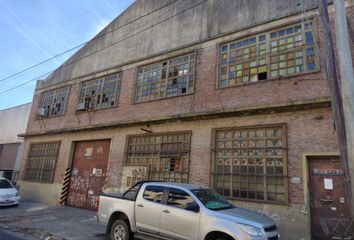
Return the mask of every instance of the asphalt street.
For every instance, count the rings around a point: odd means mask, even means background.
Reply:
[[[96,213],[97,212],[84,209],[74,208],[66,206],[49,206],[44,204],[22,201],[19,206],[15,207],[0,208],[0,240],[83,240],[105,240],[105,226],[97,222]]]
[[[0,231],[0,239],[3,240],[27,240],[24,238],[20,238],[13,235],[7,233],[1,230]]]

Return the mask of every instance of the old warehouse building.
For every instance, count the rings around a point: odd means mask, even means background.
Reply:
[[[318,180],[329,169],[339,169],[337,141],[334,131],[328,85],[320,61],[322,49],[317,4],[315,0],[305,1],[301,9],[294,0],[268,0],[264,1],[192,0],[137,0],[125,11],[50,76],[37,84],[25,140],[25,148],[19,183],[23,197],[51,204],[62,204],[91,209],[97,208],[97,199],[101,190],[114,191],[126,189],[140,179],[174,181],[208,185],[239,205],[260,211],[274,218],[279,225],[280,232],[287,232],[287,239],[308,239],[320,229],[321,210],[311,208],[316,198],[310,198],[310,194],[322,188]],[[354,1],[347,1],[348,23],[354,26]],[[341,194],[329,184],[327,190],[341,198]],[[338,189],[344,187],[335,179]],[[341,179],[340,170],[335,178]]]

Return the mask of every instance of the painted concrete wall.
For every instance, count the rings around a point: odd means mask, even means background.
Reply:
[[[59,202],[60,193],[62,185],[57,183],[52,184],[48,184],[19,181],[21,180],[17,181],[17,186],[19,186],[20,194],[21,198],[24,200],[41,202],[42,203],[52,205],[57,205]]]
[[[32,104],[28,103],[23,105],[3,110],[0,111],[0,144],[11,143],[21,142],[22,140],[17,137],[18,134],[25,133]]]
[[[39,83],[38,87],[48,86],[118,66],[164,53],[176,49],[208,40],[223,35],[252,27],[286,17],[300,12],[297,6],[298,0],[239,0],[235,1],[229,0],[183,0],[179,1],[169,0],[138,0],[112,22],[94,38],[58,69],[44,82]],[[317,7],[317,0],[303,1],[305,10]],[[139,18],[139,21],[132,21]]]

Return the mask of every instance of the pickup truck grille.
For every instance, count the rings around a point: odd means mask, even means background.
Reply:
[[[268,227],[264,228],[265,232],[270,232],[278,230],[277,229],[276,225],[275,225]]]

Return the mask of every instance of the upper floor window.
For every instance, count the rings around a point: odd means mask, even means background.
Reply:
[[[39,106],[38,115],[42,117],[47,117],[64,115],[65,110],[68,97],[69,89],[69,87],[64,87],[62,88],[42,93],[40,100]]]
[[[230,86],[246,84],[263,80],[296,74],[306,72],[310,72],[316,70],[316,64],[315,57],[316,53],[314,35],[314,27],[312,22],[304,22],[271,31],[221,45],[220,52],[218,86],[220,88]]]
[[[118,105],[118,101],[120,86],[120,75],[116,74],[111,75],[107,76],[101,78],[87,81],[82,84],[80,95],[79,103],[77,109],[78,110],[99,109],[113,107]]]
[[[148,101],[192,93],[194,91],[195,65],[195,52],[190,54],[171,59],[161,62],[141,67],[139,67],[135,89],[135,102],[141,102]]]

